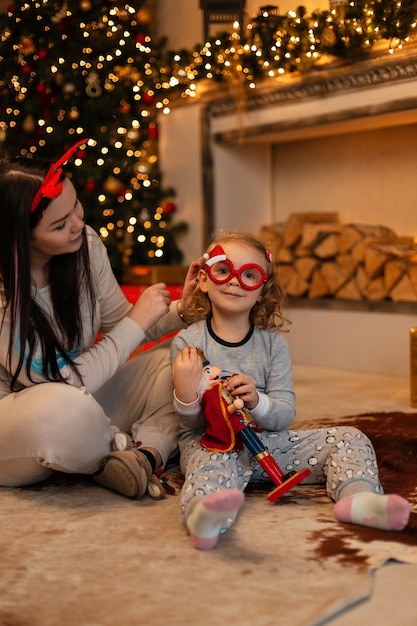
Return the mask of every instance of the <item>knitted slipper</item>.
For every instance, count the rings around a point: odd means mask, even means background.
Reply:
[[[113,452],[108,455],[104,462],[104,467],[93,477],[95,482],[109,489],[128,497],[139,499],[146,493],[148,487],[148,483],[152,475],[152,468],[150,463],[146,456],[136,449],[132,449],[123,451]]]

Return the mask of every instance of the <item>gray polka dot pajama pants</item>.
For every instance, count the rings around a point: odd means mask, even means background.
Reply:
[[[357,491],[373,491],[377,493],[383,493],[378,477],[377,463],[373,447],[366,435],[354,427],[345,426],[307,430],[289,430],[278,432],[263,431],[257,433],[284,473],[310,468],[311,475],[304,480],[302,484],[326,484],[327,492],[332,501],[336,501]],[[181,494],[181,516],[183,521],[198,499],[223,489],[237,489],[244,490],[250,481],[270,480],[256,460],[247,450],[218,453],[209,452],[200,445],[199,440],[202,435],[193,433],[183,436],[180,442],[181,458],[181,468],[185,478]],[[341,493],[347,488],[345,495]]]

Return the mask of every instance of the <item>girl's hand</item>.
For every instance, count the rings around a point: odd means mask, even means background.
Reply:
[[[198,398],[197,389],[203,375],[203,367],[201,358],[196,348],[185,347],[177,353],[173,366],[173,378],[175,391],[177,399],[185,404],[189,404]]]
[[[254,409],[257,405],[259,401],[259,398],[254,381],[248,376],[239,374],[235,374],[225,382],[225,386],[234,398],[240,397],[243,401],[245,406],[248,410]]]
[[[147,288],[139,297],[129,315],[134,321],[140,325],[144,332],[145,332],[164,315],[169,312],[169,306],[171,302],[169,292],[164,283],[157,283]]]

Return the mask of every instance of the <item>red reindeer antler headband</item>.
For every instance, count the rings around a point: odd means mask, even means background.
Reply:
[[[78,147],[88,142],[88,138],[80,140],[67,150],[63,156],[51,165],[45,177],[42,182],[40,187],[33,198],[31,203],[30,212],[31,214],[37,208],[42,198],[46,197],[50,199],[54,199],[60,195],[62,191],[62,183],[59,182],[62,172],[62,168],[66,163]]]

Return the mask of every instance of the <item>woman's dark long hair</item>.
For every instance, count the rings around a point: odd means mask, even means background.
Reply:
[[[30,371],[35,350],[39,345],[42,356],[42,372],[45,379],[54,382],[65,382],[57,362],[63,360],[80,376],[76,365],[69,354],[71,350],[80,348],[83,334],[81,314],[81,300],[83,296],[88,298],[94,312],[95,294],[90,268],[89,253],[84,230],[82,247],[75,253],[56,255],[50,260],[50,287],[54,318],[57,328],[53,326],[48,316],[32,298],[31,257],[30,246],[32,230],[37,226],[50,200],[44,197],[37,208],[30,214],[31,202],[50,166],[50,162],[29,158],[17,157],[0,162],[0,276],[4,313],[0,323],[0,332],[3,332],[5,318],[8,317],[10,326],[7,366],[11,391],[18,389],[17,380],[24,366],[28,377],[33,382]],[[18,365],[13,365],[12,356],[17,349]]]

